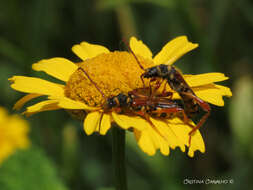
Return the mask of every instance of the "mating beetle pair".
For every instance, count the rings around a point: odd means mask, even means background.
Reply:
[[[143,88],[134,89],[127,94],[121,93],[115,96],[111,97],[106,97],[94,81],[90,78],[88,74],[82,67],[77,68],[82,71],[93,84],[105,99],[105,103],[102,107],[103,112],[106,113],[114,111],[118,113],[122,113],[130,115],[140,116],[150,123],[154,130],[161,136],[166,139],[156,128],[149,118],[152,117],[161,119],[165,119],[173,117],[180,117],[184,122],[184,123],[189,125],[192,129],[189,133],[189,146],[191,143],[191,138],[194,134],[204,123],[210,114],[211,110],[209,104],[204,101],[195,95],[193,91],[184,79],[180,71],[173,66],[169,65],[161,64],[160,65],[145,69],[143,67],[140,63],[135,54],[130,50],[130,51],[135,58],[140,67],[144,72],[141,76],[142,82],[146,78],[150,79],[150,83],[149,87],[145,87],[143,82]],[[196,126],[192,126],[189,122],[198,112],[200,107],[205,113],[199,121]],[[176,100],[172,100],[173,93],[166,91],[166,83],[170,86],[171,89],[178,93],[181,98],[181,102]],[[154,93],[161,85],[163,80],[167,80],[166,81],[163,91],[159,94]],[[157,81],[155,86],[150,85],[153,81]],[[101,125],[101,122],[103,115],[102,113],[99,126]]]

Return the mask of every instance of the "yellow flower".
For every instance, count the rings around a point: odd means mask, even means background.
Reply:
[[[29,126],[26,121],[20,118],[19,116],[15,115],[9,116],[4,108],[0,107],[0,164],[9,156],[14,153],[16,149],[22,149],[27,148],[29,144],[29,140],[27,136],[29,131]]]
[[[140,78],[143,71],[132,54],[124,51],[117,51],[111,52],[106,48],[102,46],[82,42],[81,44],[73,46],[72,51],[83,60],[77,64],[63,58],[54,58],[40,61],[34,64],[32,68],[37,71],[43,71],[52,76],[65,82],[65,85],[57,84],[37,78],[20,76],[15,76],[9,79],[12,82],[11,87],[18,91],[29,93],[17,102],[13,108],[20,109],[28,100],[45,95],[49,98],[32,106],[27,107],[25,114],[29,115],[43,111],[62,109],[71,110],[71,113],[82,115],[77,110],[85,111],[87,114],[84,120],[84,130],[89,135],[96,131],[103,135],[106,133],[111,126],[111,122],[116,122],[121,128],[126,129],[133,128],[135,136],[139,145],[143,151],[150,155],[154,155],[158,148],[165,155],[169,155],[169,150],[178,147],[183,151],[188,144],[189,132],[191,128],[178,118],[174,118],[166,121],[153,118],[150,118],[151,122],[156,126],[156,130],[144,119],[138,116],[131,116],[124,114],[119,114],[113,111],[108,112],[104,112],[103,107],[105,99],[91,81],[86,77],[84,73],[79,67],[86,71],[106,97],[116,96],[120,93],[127,93],[135,89],[144,87]],[[148,68],[163,63],[171,64],[184,54],[198,46],[189,42],[186,37],[182,36],[177,38],[166,44],[160,53],[153,58],[151,52],[147,46],[133,37],[130,41],[130,47],[143,67]],[[222,73],[209,73],[200,75],[186,75],[186,80],[192,87],[197,96],[210,103],[217,105],[223,106],[222,96],[232,96],[229,88],[212,83],[228,79]],[[192,137],[192,143],[189,148],[188,155],[193,156],[195,150],[205,151],[204,142],[198,130]],[[161,137],[157,131],[167,138]],[[149,81],[145,79],[146,86]]]

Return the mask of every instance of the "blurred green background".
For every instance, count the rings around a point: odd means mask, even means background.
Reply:
[[[92,1],[78,0],[28,0],[24,1],[16,0],[0,0],[0,105],[5,107],[12,113],[12,105],[24,94],[13,91],[9,86],[7,79],[14,75],[38,76],[48,79],[45,74],[32,71],[31,64],[40,60],[53,57],[64,57],[73,61],[78,60],[71,51],[72,45],[85,41],[103,45],[112,50],[122,49],[122,39],[134,35],[145,42],[152,50],[155,55],[166,42],[179,35],[187,35],[190,41],[199,43],[200,47],[181,58],[176,65],[186,73],[222,72],[231,79],[221,83],[232,88],[233,98],[225,98],[225,107],[212,106],[211,116],[201,129],[206,145],[206,154],[197,153],[193,159],[178,150],[172,151],[169,157],[162,156],[159,152],[153,157],[149,157],[139,149],[131,134],[127,134],[127,172],[129,189],[162,190],[173,189],[177,190],[192,189],[198,189],[217,190],[226,188],[235,189],[248,189],[253,186],[253,150],[251,146],[253,142],[253,80],[252,76],[253,46],[253,4],[251,0],[143,0],[96,0]],[[111,134],[104,137],[96,135],[88,136],[83,132],[81,122],[73,120],[68,114],[61,110],[37,114],[27,119],[31,125],[30,137],[33,145],[29,150],[19,151],[4,162],[0,170],[0,190],[54,189],[88,190],[108,190],[113,189],[113,171],[111,153]],[[208,180],[206,179],[231,180],[228,184],[183,184],[189,180]]]

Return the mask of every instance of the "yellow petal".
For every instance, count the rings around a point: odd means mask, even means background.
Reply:
[[[61,109],[61,108],[57,106],[58,101],[56,100],[45,100],[47,101],[43,101],[28,107],[27,106],[27,110],[23,113],[27,116],[30,116],[39,112],[54,110],[56,110]]]
[[[150,124],[144,119],[140,117],[136,116],[130,116],[118,114],[114,112],[112,112],[112,116],[114,120],[118,125],[124,129],[130,129],[128,128],[132,127],[141,131],[142,130],[147,127],[150,127]]]
[[[161,133],[157,133],[156,129],[155,131],[150,125],[150,127],[147,131],[149,135],[149,136],[152,140],[154,145],[156,148],[156,149],[160,149],[160,152],[164,155],[169,155],[170,151],[167,140],[167,136],[166,138],[165,135]],[[163,136],[159,135],[162,134]],[[158,128],[158,126],[155,127]]]
[[[206,85],[195,87],[192,88],[196,95],[203,100],[212,104],[219,106],[224,106],[224,103],[223,96],[228,96],[232,95],[231,90],[230,92],[229,88],[219,85],[211,84],[207,84],[209,85]]]
[[[9,131],[5,131],[4,133],[9,140],[10,145],[13,146],[14,149],[19,148],[24,148],[28,147],[29,143],[29,140],[26,135],[27,135],[29,131],[29,127],[27,122],[19,117],[15,115],[9,117],[8,124],[5,125],[6,128],[7,126]],[[6,138],[5,140],[7,140]],[[2,140],[1,142],[3,142]],[[7,137],[8,136],[10,137]]]
[[[66,82],[68,81],[70,76],[75,72],[78,67],[77,65],[76,65],[72,62],[64,58],[57,57],[57,58],[46,59],[39,61],[39,62],[32,65],[32,68],[37,71],[43,71],[52,76],[56,78]]]
[[[142,131],[134,130],[134,132],[137,142],[139,146],[142,150],[144,152],[151,156],[155,154],[156,153],[156,149],[154,144],[153,143],[152,139],[150,138],[149,134],[146,130]]]
[[[85,119],[83,127],[85,132],[86,132],[87,135],[91,135],[96,129],[98,127],[99,123],[102,113],[97,111],[96,112],[92,112],[87,115]]]
[[[192,129],[192,128],[185,124],[178,118],[174,118],[173,120],[166,120],[168,121],[168,125],[174,125],[171,128],[180,141],[184,143],[185,145],[189,146],[189,133]],[[199,130],[197,130],[195,134],[192,136],[191,143],[191,147],[189,148],[188,155],[191,157],[193,157],[194,153],[194,151],[198,150],[203,153],[204,151],[205,153],[205,145]]]
[[[229,79],[222,73],[204,73],[206,74],[190,75],[184,75],[184,77],[186,81],[189,85],[189,86],[194,87],[209,84],[216,82],[218,82],[223,81]]]
[[[13,108],[14,110],[18,110],[22,108],[26,102],[30,101],[31,100],[40,96],[42,95],[39,94],[30,94],[26,95],[20,99],[16,102]]]
[[[219,89],[221,92],[223,96],[231,97],[232,95],[231,89],[227,87],[220,85],[215,85],[215,87],[219,88]]]
[[[10,80],[12,82],[11,87],[16,90],[19,91],[27,93],[31,93],[45,95],[50,95],[58,97],[63,97],[64,95],[64,86],[54,83],[41,79],[32,77],[18,76],[14,76],[11,78],[7,80]]]
[[[138,142],[140,137],[141,137],[141,131],[134,129],[133,131],[137,142]]]
[[[186,36],[181,36],[172,40],[165,45],[159,53],[153,58],[155,65],[164,64],[172,64],[179,58],[188,52],[198,47],[198,44],[194,44],[190,42],[189,42]]]
[[[89,58],[92,58],[100,54],[105,53],[109,53],[110,51],[105,47],[100,45],[92,44],[91,44],[87,42],[83,42],[79,45],[75,45],[72,47],[72,51],[79,57],[83,60],[85,60]]]
[[[136,54],[134,55],[139,55],[147,59],[153,60],[152,59],[152,53],[148,47],[140,40],[138,40],[134,37],[131,37],[130,40],[130,46],[131,50]]]
[[[191,146],[189,147],[188,154],[191,158],[192,157],[194,156],[194,152],[197,150],[198,150],[203,153],[205,152],[205,145],[202,137],[199,131],[197,131],[196,134],[193,135],[191,141]]]
[[[151,118],[150,118],[152,123],[153,123],[156,128],[156,130],[151,126],[142,130],[143,131],[134,130],[136,139],[138,143],[138,144],[143,151],[149,155],[154,155],[156,149],[160,149],[160,152],[164,155],[169,155],[170,151],[169,147],[170,148],[175,149],[175,147],[180,147],[180,148],[184,153],[185,149],[185,145],[183,140],[183,143],[180,138],[177,137],[177,135],[172,129],[177,122],[180,122],[181,125],[184,125],[181,120],[175,120],[174,123],[168,125],[168,124],[163,121],[157,119]]]
[[[148,137],[149,140],[147,145],[146,143],[146,146],[150,146],[148,144],[152,143],[155,150],[160,149],[161,153],[165,155],[168,155],[169,153],[169,147],[167,141],[155,130],[154,130],[151,125],[148,129],[147,127],[146,129],[141,131],[141,136],[143,136],[143,139],[145,141],[139,143],[141,143],[141,145],[143,150],[146,142]],[[140,137],[139,139],[140,141],[142,140]],[[144,148],[147,149],[148,150],[149,148]],[[151,155],[151,151],[149,151],[150,153]]]
[[[58,99],[58,106],[65,109],[80,109],[92,111],[93,110],[97,110],[99,109],[95,107],[91,107],[81,102],[73,100],[69,98],[65,97]],[[55,98],[53,97],[49,97],[53,99]]]
[[[8,118],[7,111],[7,110],[0,106],[0,123],[2,123],[6,122]]]
[[[174,127],[173,122],[173,121],[169,123],[162,121],[161,121],[157,119],[151,118],[152,123],[156,126],[157,130],[166,138],[167,144],[170,148],[175,149],[176,147],[180,147],[181,151],[184,152],[185,150],[185,146],[183,142],[178,138],[172,129]],[[170,120],[170,121],[175,119],[174,118]],[[182,124],[182,122],[180,119],[179,122],[180,120]],[[175,120],[178,121],[178,119]]]
[[[111,126],[111,116],[109,114],[105,114],[104,112],[103,117],[101,121],[101,125],[99,130],[99,124],[97,127],[96,131],[98,131],[101,135],[105,135],[110,128]]]

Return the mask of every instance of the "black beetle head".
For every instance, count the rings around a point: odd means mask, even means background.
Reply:
[[[156,66],[154,67],[153,67],[145,69],[145,73],[144,71],[143,76],[145,78],[151,78],[159,76],[158,75],[158,70]]]
[[[161,65],[156,66],[146,69],[145,73],[143,75],[144,78],[153,78],[157,77],[164,78],[167,76],[168,72],[168,66],[163,64],[159,64]]]
[[[117,103],[114,98],[108,98],[107,101],[107,105],[108,109],[110,109],[117,106]]]

